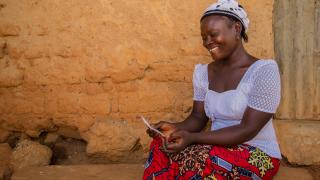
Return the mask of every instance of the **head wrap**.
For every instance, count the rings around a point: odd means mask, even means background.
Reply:
[[[211,5],[207,8],[201,18],[201,20],[210,15],[216,14],[228,16],[230,17],[230,16],[240,21],[243,26],[245,30],[245,33],[248,29],[249,25],[249,20],[247,16],[247,14],[242,6],[238,4],[239,3],[235,0],[218,0],[218,2]]]

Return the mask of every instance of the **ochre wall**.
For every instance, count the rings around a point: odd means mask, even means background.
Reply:
[[[156,0],[132,0],[128,1],[120,0],[73,0],[69,1],[57,0],[0,0],[0,121],[2,128],[12,131],[22,131],[31,136],[38,136],[40,131],[56,131],[61,127],[70,128],[78,132],[87,140],[85,133],[95,122],[97,117],[127,121],[130,127],[134,127],[134,132],[140,139],[141,143],[146,151],[149,140],[144,133],[145,128],[136,116],[144,115],[154,122],[160,120],[182,120],[190,113],[192,102],[192,73],[195,64],[211,62],[207,51],[203,49],[199,29],[199,19],[204,9],[214,1],[204,0],[200,1]],[[241,0],[242,5],[246,8],[250,19],[248,51],[259,58],[274,58],[272,24],[273,1]]]

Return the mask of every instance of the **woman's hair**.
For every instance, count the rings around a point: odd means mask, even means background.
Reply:
[[[207,8],[203,14],[200,19],[200,23],[205,17],[212,15],[220,15],[226,17],[232,21],[229,22],[238,22],[242,25],[242,29],[240,33],[241,38],[245,41],[243,42],[248,42],[248,36],[246,33],[248,29],[249,25],[250,22],[246,12],[243,7],[236,1],[238,0],[218,0],[217,2],[212,4]]]
[[[240,23],[242,27],[240,35],[241,37],[244,41],[246,44],[248,41],[248,36],[245,31],[245,29],[242,23],[237,19],[231,16],[228,16],[224,15],[227,17],[233,22],[239,22]]]
[[[217,14],[211,14],[205,15],[201,18],[200,22],[202,22],[202,20],[206,17],[213,15],[218,15],[227,17],[231,22],[236,23],[234,22],[239,22],[241,24],[242,28],[240,35],[241,37],[244,41],[246,44],[248,41],[248,35],[246,33],[244,25],[236,18],[232,16],[224,14],[220,14],[216,13]]]

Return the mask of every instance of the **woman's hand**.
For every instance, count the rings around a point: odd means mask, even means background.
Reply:
[[[165,144],[166,149],[165,151],[170,153],[177,152],[178,152],[184,149],[189,145],[193,143],[193,138],[192,133],[190,133],[187,131],[182,130],[180,131],[179,131],[172,133],[166,142],[166,146]]]
[[[178,127],[177,129],[177,126],[173,123],[162,121],[159,122],[155,124],[152,124],[152,126],[156,129],[157,129],[162,132],[165,136],[166,139],[168,139],[173,132],[177,131]],[[147,133],[150,137],[154,137],[158,134],[157,133],[149,129],[147,129]]]

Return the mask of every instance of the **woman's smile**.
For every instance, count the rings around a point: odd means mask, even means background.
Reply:
[[[212,53],[216,52],[219,48],[220,47],[216,46],[215,47],[208,49],[210,53]]]

